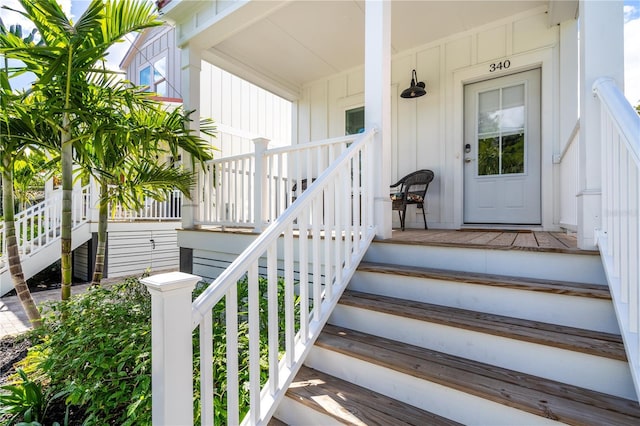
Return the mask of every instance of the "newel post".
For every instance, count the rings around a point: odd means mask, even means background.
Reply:
[[[267,209],[268,201],[266,194],[267,194],[267,167],[265,155],[264,155],[268,147],[269,139],[263,138],[255,138],[253,141],[255,145],[255,164],[254,187],[254,232],[258,233],[262,231],[263,224],[267,215],[268,207]]]
[[[191,312],[192,292],[200,277],[180,272],[173,272],[151,276],[141,280],[151,294],[152,306],[152,425],[193,425],[193,360]]]

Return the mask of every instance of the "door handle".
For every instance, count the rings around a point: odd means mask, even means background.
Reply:
[[[155,241],[154,239],[150,239],[150,241],[152,244],[152,249],[155,249]]]

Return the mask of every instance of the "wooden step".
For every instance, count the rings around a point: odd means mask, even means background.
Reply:
[[[529,278],[509,277],[496,275],[438,269],[370,262],[361,262],[357,270],[361,272],[367,272],[398,275],[419,278],[433,279],[491,286],[557,294],[611,300],[611,296],[607,286],[601,285]]]
[[[623,343],[620,335],[606,333],[532,321],[444,306],[346,290],[340,300],[339,304],[443,325],[554,347],[622,361],[627,361]]]
[[[338,353],[406,375],[440,385],[539,416],[570,424],[640,424],[640,407],[637,402],[490,365],[426,349],[332,325],[326,325],[316,343],[317,347]]]
[[[571,253],[562,253],[515,250],[496,250],[480,247],[466,247],[455,245],[447,247],[423,245],[412,245],[396,244],[392,241],[374,241],[366,252],[363,261],[368,262],[386,263],[457,271],[518,277],[528,277],[545,280],[556,280],[589,283],[603,285],[607,282],[601,260],[597,253],[587,255],[582,251]]]
[[[333,418],[340,423],[350,425],[411,425],[420,426],[424,425],[445,426],[460,425],[458,423],[362,387],[353,384],[311,368],[302,366],[285,396],[305,406],[323,413]],[[304,423],[303,419],[299,420]]]

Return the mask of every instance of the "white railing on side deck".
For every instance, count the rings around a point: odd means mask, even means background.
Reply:
[[[165,220],[179,220],[181,217],[181,209],[183,197],[182,191],[175,190],[168,193],[164,200],[159,200],[149,197],[145,198],[144,206],[136,210],[125,209],[119,202],[113,209],[109,208],[109,221],[116,221],[154,220],[160,221]]]
[[[57,189],[47,199],[15,214],[15,225],[18,247],[21,258],[32,256],[59,238],[61,234],[61,217],[62,191]],[[76,227],[87,222],[90,197],[90,186],[88,185],[73,192],[72,205],[72,227]],[[0,224],[0,253],[2,257],[2,267],[6,267],[5,257],[6,253],[6,238],[3,224]]]
[[[267,149],[268,140],[261,138],[254,139],[255,147],[254,153],[221,158],[208,162],[205,170],[200,173],[200,183],[203,187],[202,200],[197,225],[205,225],[239,227],[252,227],[259,231],[272,222],[299,196],[304,188],[318,177],[320,172],[327,168],[346,148],[355,138],[354,134],[323,141],[271,149]]]
[[[143,280],[152,294],[153,424],[193,424],[193,386],[192,331],[199,328],[200,340],[200,359],[195,361],[201,376],[199,404],[202,425],[214,424],[214,392],[227,392],[227,407],[216,407],[227,412],[227,424],[267,424],[332,311],[377,231],[373,221],[373,130],[364,134],[326,143],[310,144],[311,151],[301,151],[304,157],[327,154],[335,160],[316,176],[297,174],[295,179],[318,177],[191,305],[190,300],[191,291],[199,278],[188,274],[174,273],[155,276]],[[212,335],[214,327],[226,327],[226,358],[215,362],[226,364],[226,382],[214,381]],[[248,332],[248,365],[238,365],[239,335]],[[249,389],[249,412],[242,418],[239,394],[242,389]],[[212,310],[220,301],[225,303],[224,318],[213,324]],[[248,297],[238,299],[242,279],[247,278]],[[248,369],[248,382],[240,382],[240,372]],[[317,161],[317,171],[326,159]]]
[[[598,79],[593,86],[593,90],[601,105],[602,181],[602,227],[598,234],[598,244],[601,254],[629,361],[636,390],[640,396],[640,215],[640,118],[613,81],[609,79]]]

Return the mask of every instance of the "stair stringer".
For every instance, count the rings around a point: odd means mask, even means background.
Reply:
[[[61,248],[61,237],[57,237],[34,253],[21,258],[23,272],[26,280],[30,278],[47,267],[60,258]],[[83,244],[91,238],[91,224],[88,222],[84,222],[74,228],[72,232],[72,250],[74,250]],[[4,265],[0,270],[0,297],[14,289],[10,273],[7,265]]]

